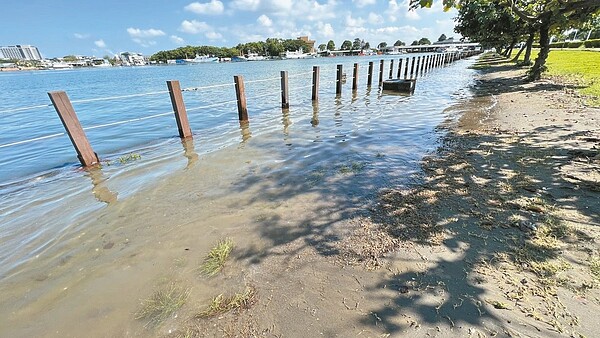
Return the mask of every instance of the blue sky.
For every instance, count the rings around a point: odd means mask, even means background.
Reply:
[[[433,8],[408,11],[408,0],[201,0],[195,1],[121,0],[85,1],[64,0],[54,1],[27,0],[11,2],[3,5],[0,14],[0,45],[30,44],[37,46],[44,57],[58,57],[71,54],[104,56],[124,51],[140,52],[148,56],[159,50],[173,49],[185,45],[210,45],[231,47],[241,42],[263,40],[269,37],[294,38],[307,34],[319,44],[333,40],[338,48],[344,40],[364,39],[374,47],[382,41],[392,44],[399,39],[409,43],[425,36],[434,42],[443,33],[449,36],[458,36],[453,32],[455,11],[443,12],[440,1],[436,1]]]

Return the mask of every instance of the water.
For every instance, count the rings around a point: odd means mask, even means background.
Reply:
[[[414,96],[384,95],[375,87],[365,88],[368,61],[375,61],[375,81],[380,58],[355,58],[329,58],[265,62],[37,72],[0,73],[2,110],[49,103],[46,91],[65,90],[73,101],[132,94],[166,91],[165,80],[180,80],[182,88],[233,83],[233,75],[242,74],[246,81],[250,125],[239,125],[235,102],[208,108],[194,109],[236,99],[233,86],[183,93],[195,139],[182,144],[177,135],[177,128],[172,115],[87,131],[87,136],[104,164],[102,170],[81,171],[67,136],[0,149],[0,299],[4,299],[0,315],[18,335],[39,333],[50,328],[59,331],[54,319],[58,316],[68,323],[81,322],[81,329],[106,334],[105,328],[71,312],[70,306],[84,299],[94,308],[103,303],[110,323],[136,331],[141,329],[128,321],[138,299],[148,296],[151,282],[181,254],[174,248],[193,247],[197,253],[206,252],[213,242],[225,235],[232,236],[240,247],[259,247],[267,250],[298,235],[298,225],[308,222],[303,216],[316,214],[319,205],[326,214],[347,217],[356,205],[373,198],[381,187],[409,183],[408,176],[418,171],[421,156],[435,148],[440,134],[435,127],[457,115],[450,107],[470,98],[468,88],[474,76],[467,59],[443,68],[434,69],[418,79]],[[168,93],[140,97],[73,104],[84,127],[149,116],[172,110]],[[64,131],[52,107],[1,114],[0,145]],[[289,71],[291,109],[280,109],[279,79],[251,83],[255,80],[278,78],[280,70]],[[312,105],[310,88],[311,76],[312,65],[321,65],[320,103]],[[335,64],[343,64],[348,77],[341,97],[334,97]],[[33,313],[41,313],[49,306],[57,310],[48,319],[41,318],[36,328],[21,329]],[[90,295],[88,290],[117,281],[124,289]],[[359,91],[351,93],[352,63],[360,63]],[[120,164],[118,157],[133,152],[142,156],[140,160]],[[329,221],[315,216],[309,221],[325,228]],[[276,232],[264,228],[264,221],[281,226]],[[63,331],[78,332],[78,327],[60,324]],[[129,270],[135,270],[136,278],[126,277]],[[387,78],[390,57],[385,57]],[[129,289],[128,298],[121,294]]]

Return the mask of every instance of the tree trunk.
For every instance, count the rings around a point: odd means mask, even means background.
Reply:
[[[531,59],[530,61],[532,47],[535,36],[535,29],[531,29],[526,44],[526,49],[523,64],[529,65],[531,63]]]
[[[512,62],[517,62],[519,58],[526,46],[524,43],[520,48],[518,52],[515,57],[510,61]]]
[[[528,80],[535,81],[541,79],[541,74],[546,68],[545,64],[549,53],[550,44],[549,41],[549,32],[550,24],[552,13],[546,13],[542,18],[539,32],[540,34],[540,51],[537,57],[533,66],[530,70],[528,76]]]

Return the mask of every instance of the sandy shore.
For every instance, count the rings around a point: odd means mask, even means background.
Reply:
[[[423,174],[415,178],[413,186],[383,190],[378,201],[372,201],[369,213],[347,220],[332,211],[329,232],[316,238],[310,231],[266,256],[251,272],[245,282],[256,287],[258,297],[252,308],[233,312],[209,320],[195,321],[173,333],[203,336],[340,337],[597,337],[597,314],[600,310],[600,154],[600,110],[583,106],[582,100],[567,86],[547,80],[531,83],[523,83],[524,71],[489,60],[491,67],[482,70],[475,88],[476,96],[470,103],[452,108],[458,118],[441,127],[449,129],[440,148],[423,161]]]

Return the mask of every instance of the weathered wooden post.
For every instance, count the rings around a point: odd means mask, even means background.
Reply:
[[[238,109],[238,115],[240,121],[248,121],[248,115],[247,106],[243,76],[239,75],[234,76],[236,94]]]
[[[409,64],[409,60],[410,60],[407,56],[406,61],[406,63],[404,73],[404,79],[408,79],[408,74]]]
[[[313,77],[312,96],[312,101],[318,101],[319,80],[320,68],[319,66],[318,66],[313,66]]]
[[[415,77],[416,79],[419,75],[419,71],[421,60],[421,56],[418,56],[416,60]]]
[[[380,87],[381,86],[383,82],[383,76],[384,64],[384,60],[380,60],[379,75],[379,79],[378,83]]]
[[[424,71],[426,63],[426,56],[423,56],[422,59],[421,67],[420,70],[422,76],[424,73]]]
[[[394,60],[391,60],[390,63],[389,75],[389,79],[392,79],[393,78],[393,74]]]
[[[179,81],[174,80],[166,81],[176,121],[180,138],[185,138],[192,137],[192,134],[188,119],[186,110]]]
[[[337,77],[336,86],[336,95],[341,95],[342,91],[342,81],[343,71],[343,67],[340,63],[340,65],[337,65],[337,74],[336,79]]]
[[[353,75],[353,79],[352,90],[355,91],[358,89],[358,81],[359,67],[358,63],[354,63]]]
[[[399,80],[401,76],[401,72],[403,61],[403,60],[401,57],[398,62],[398,66],[397,77]]]
[[[52,92],[48,92],[48,94],[75,149],[80,163],[85,167],[92,166],[98,164],[99,160],[96,153],[93,150],[80,123],[72,105],[65,91],[54,91]]]
[[[369,62],[368,72],[367,83],[367,87],[371,87],[372,83],[372,79],[373,73],[374,64],[371,60],[371,62]]]
[[[415,69],[415,59],[417,58],[413,57],[412,60],[411,64],[410,79],[414,78],[413,77],[413,76]]]
[[[289,99],[288,78],[288,72],[286,71],[281,71],[281,92],[282,104],[282,108],[289,108]]]

